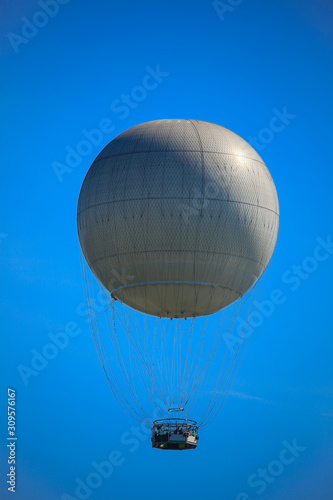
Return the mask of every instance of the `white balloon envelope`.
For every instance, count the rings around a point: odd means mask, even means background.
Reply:
[[[84,255],[93,273],[114,298],[141,312],[161,317],[184,318],[211,314],[230,305],[245,294],[260,277],[270,261],[276,244],[279,227],[279,205],[275,185],[268,169],[258,153],[242,138],[228,129],[212,123],[196,120],[178,120],[174,119],[148,122],[133,127],[112,140],[95,159],[83,183],[78,204],[78,233]]]

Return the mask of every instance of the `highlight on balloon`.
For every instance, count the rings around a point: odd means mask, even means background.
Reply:
[[[231,130],[210,122],[186,119],[163,119],[140,124],[124,132],[112,140],[95,159],[84,180],[78,201],[77,214],[78,235],[82,252],[82,268],[92,333],[99,357],[114,397],[126,413],[152,430],[152,447],[163,450],[179,450],[196,449],[199,439],[199,432],[218,415],[229,393],[254,328],[251,314],[262,299],[268,268],[276,245],[279,228],[279,202],[274,182],[265,163],[252,146]],[[105,304],[104,314],[97,313],[95,305],[97,299]]]

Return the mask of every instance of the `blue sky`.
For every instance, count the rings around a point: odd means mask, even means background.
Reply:
[[[2,299],[0,438],[1,498],[10,498],[5,482],[7,471],[7,387],[15,387],[17,404],[16,500],[38,500],[82,497],[101,500],[165,499],[177,493],[197,499],[204,497],[221,500],[330,500],[333,496],[332,474],[333,444],[331,285],[333,262],[331,137],[333,108],[331,96],[333,36],[331,30],[333,8],[329,1],[226,0],[215,7],[211,1],[125,2],[55,0],[49,4],[30,0],[14,2],[1,1],[1,150],[2,178],[0,194],[3,205],[0,232]],[[265,297],[269,301],[273,290],[280,290],[285,300],[274,307],[255,331],[229,399],[213,425],[202,432],[197,451],[185,453],[161,453],[150,448],[149,438],[115,404],[94,348],[88,325],[78,309],[84,298],[76,230],[76,204],[83,178],[94,158],[111,139],[133,125],[158,118],[194,118],[218,123],[253,141],[274,177],[280,200],[281,227]],[[50,335],[66,331],[67,346],[52,352],[54,356],[24,378],[17,367],[32,369],[33,358],[52,342]],[[75,492],[79,481],[97,481],[96,464],[115,462],[97,486]],[[94,128],[101,131],[85,150],[81,143]],[[137,89],[152,73],[146,95]],[[272,118],[283,115],[278,132],[272,126]],[[258,485],[259,469],[271,471]],[[290,463],[280,462],[286,452]],[[121,103],[130,94],[131,101]]]

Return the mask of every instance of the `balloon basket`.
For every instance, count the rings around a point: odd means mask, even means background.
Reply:
[[[188,419],[174,418],[165,419],[157,420],[153,422],[151,442],[152,440],[152,447],[164,450],[178,450],[180,451],[188,449],[194,449],[197,447],[199,438],[197,422]]]

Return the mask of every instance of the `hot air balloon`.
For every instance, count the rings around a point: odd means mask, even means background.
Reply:
[[[152,429],[152,447],[163,449],[191,449],[197,446],[199,429],[208,424],[219,412],[230,389],[255,323],[251,313],[260,302],[265,272],[275,249],[279,227],[279,202],[273,179],[263,160],[250,144],[227,128],[206,121],[183,119],[164,119],[140,124],[122,133],[111,141],[95,159],[84,180],[80,193],[77,211],[78,234],[83,256],[83,267],[92,331],[99,356],[113,393],[122,408],[134,418]],[[97,295],[104,305],[102,315],[95,307]]]

